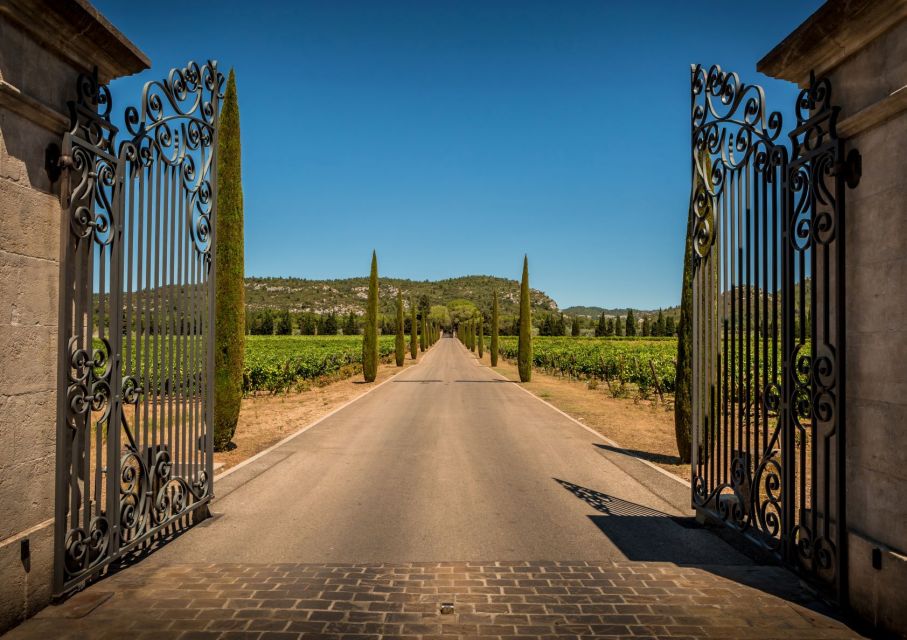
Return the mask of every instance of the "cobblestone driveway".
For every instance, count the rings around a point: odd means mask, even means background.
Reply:
[[[714,567],[714,572],[734,572],[731,579],[717,575],[708,567],[682,567],[669,563],[607,562],[567,562],[427,563],[355,565],[246,564],[135,566],[99,583],[60,605],[46,610],[8,635],[10,640],[37,639],[245,639],[270,640],[304,638],[559,638],[582,637],[613,638],[787,638],[825,640],[861,637],[840,623],[796,602],[803,595],[792,575],[779,567]],[[442,603],[453,603],[453,612],[442,613]],[[765,587],[785,597],[770,595]]]

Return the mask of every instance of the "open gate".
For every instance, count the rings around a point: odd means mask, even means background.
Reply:
[[[812,79],[795,101],[796,125],[784,138],[781,113],[767,111],[762,87],[742,83],[736,74],[696,65],[691,75],[693,179],[690,210],[693,269],[693,400],[692,501],[696,510],[737,530],[800,571],[815,578],[833,598],[846,598],[845,459],[845,334],[844,223],[846,186],[855,187],[861,169],[857,151],[846,154],[836,130],[839,109],[832,104],[830,81]]]
[[[212,496],[213,296],[217,126],[223,79],[214,62],[172,70],[165,80],[145,84],[139,107],[128,107],[124,114],[125,138],[117,145],[118,128],[111,119],[111,92],[93,76],[80,76],[76,101],[70,102],[71,130],[64,136],[61,162],[64,168],[58,379],[55,553],[55,592],[67,592],[205,506]]]

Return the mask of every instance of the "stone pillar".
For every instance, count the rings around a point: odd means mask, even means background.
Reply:
[[[764,58],[756,68],[765,74],[805,85],[812,70],[831,79],[833,104],[841,106],[838,134],[862,154],[862,177],[858,186],[848,193],[844,234],[846,245],[846,485],[849,601],[854,610],[879,630],[907,635],[907,391],[907,0],[839,0],[826,3]]]
[[[67,101],[75,98],[78,73],[90,72],[96,65],[103,82],[147,69],[150,61],[85,0],[0,0],[0,350],[5,356],[0,372],[0,633],[29,616],[48,603],[52,594],[56,444],[55,440],[58,286],[60,271],[60,224],[68,224],[62,217],[58,175],[49,168],[53,145],[59,146],[69,123]]]

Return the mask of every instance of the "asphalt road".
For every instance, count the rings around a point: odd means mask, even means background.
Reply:
[[[264,562],[343,563],[496,560],[632,560],[706,564],[749,564],[748,560],[708,532],[685,526],[673,516],[688,516],[665,496],[690,491],[640,462],[598,447],[603,441],[481,364],[453,338],[441,339],[416,365],[254,463],[215,484],[214,517],[163,547],[145,562]]]

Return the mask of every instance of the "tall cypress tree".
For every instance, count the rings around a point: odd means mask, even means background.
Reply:
[[[367,300],[363,341],[363,374],[365,382],[373,382],[376,378],[379,358],[378,343],[378,271],[376,254],[373,250]]]
[[[480,315],[477,320],[478,330],[478,355],[480,359],[483,358],[484,352],[484,317]]]
[[[499,337],[499,306],[497,290],[496,289],[493,293],[492,316],[490,354],[491,366],[496,367],[498,363]]]
[[[420,349],[423,353],[427,348],[427,320],[426,313],[423,311],[421,315],[420,334]]]
[[[396,326],[395,349],[395,356],[396,366],[400,367],[404,366],[405,350],[404,325],[404,315],[402,291],[398,290],[397,294],[396,309]]]
[[[595,336],[598,337],[608,335],[607,326],[607,321],[604,310],[600,316],[595,331]]]
[[[417,316],[416,307],[414,299],[411,297],[410,306],[411,304],[411,322],[410,345],[410,354],[412,360],[416,360],[418,353],[418,339],[417,335],[418,331]]]
[[[578,337],[580,334],[579,318],[575,315],[572,319],[571,328],[571,337]]]
[[[691,462],[692,436],[692,347],[693,335],[692,316],[693,306],[692,283],[692,247],[693,211],[691,205],[688,215],[685,244],[682,280],[680,318],[677,328],[678,342],[675,376],[675,436],[679,457],[683,463]],[[704,166],[705,175],[711,182],[711,157],[706,154]],[[698,172],[694,170],[694,185],[699,186],[703,183]],[[702,447],[707,451],[709,446]]]
[[[635,317],[632,309],[628,309],[626,320],[626,325],[625,336],[637,336],[637,327]]]
[[[524,255],[524,261],[520,291],[519,322],[518,357],[518,366],[520,381],[528,383],[531,379],[532,368],[531,319],[530,295],[528,269],[528,256]]]
[[[215,345],[213,445],[215,449],[222,450],[229,444],[236,430],[241,405],[245,340],[244,266],[244,222],[241,162],[240,124],[235,74],[232,68],[229,75],[219,122],[217,157],[217,208],[215,218]]]

